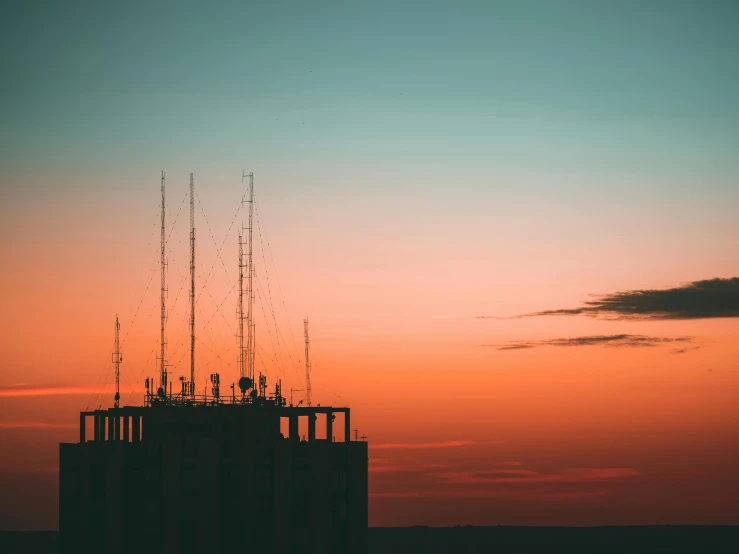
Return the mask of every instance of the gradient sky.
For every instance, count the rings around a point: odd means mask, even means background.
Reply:
[[[124,338],[123,401],[140,403],[145,376],[155,376],[158,333],[158,214],[160,170],[167,171],[169,254],[169,357],[176,371],[187,372],[187,182],[193,171],[197,187],[198,283],[208,283],[198,304],[198,387],[213,370],[227,383],[235,378],[235,294],[242,169],[255,172],[259,224],[257,266],[261,281],[257,339],[263,349],[256,365],[288,387],[302,387],[302,317],[311,317],[314,401],[351,406],[353,422],[370,440],[370,525],[739,523],[739,320],[734,317],[646,321],[582,316],[507,317],[546,310],[578,307],[594,294],[673,288],[698,280],[739,277],[739,8],[735,2],[640,1],[436,2],[273,2],[261,3],[37,2],[8,5],[0,22],[0,211],[0,450],[0,529],[56,528],[58,442],[75,440],[78,410],[112,403],[111,337],[117,312]],[[571,338],[633,336],[584,345]],[[270,294],[281,336],[269,314]]]

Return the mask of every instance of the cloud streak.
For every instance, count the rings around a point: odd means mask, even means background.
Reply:
[[[440,448],[459,447],[473,444],[473,441],[454,440],[449,441],[424,443],[389,443],[375,444],[377,445],[370,444],[370,447],[374,449],[417,449]]]
[[[670,352],[674,354],[683,354],[692,351],[697,350],[701,348],[701,346],[697,345],[692,345],[690,346],[686,346],[672,349]]]
[[[24,384],[10,385],[0,386],[0,397],[42,396],[65,395],[82,395],[94,393],[98,388],[91,386],[36,386]]]
[[[497,469],[482,470],[481,471],[445,472],[435,473],[436,477],[442,479],[448,483],[465,484],[505,483],[512,484],[537,483],[585,483],[604,482],[635,478],[642,474],[633,468],[574,468],[566,469],[554,474],[545,474],[523,469]]]
[[[72,423],[53,423],[29,421],[12,421],[6,422],[0,421],[0,429],[77,429],[80,425]]]
[[[675,353],[683,353],[699,347],[695,346],[685,346],[693,341],[693,337],[686,336],[680,337],[660,337],[626,334],[617,334],[615,335],[599,335],[526,341],[513,341],[503,344],[485,344],[481,346],[495,348],[504,351],[530,349],[548,346],[563,347],[594,346],[602,346],[618,348],[636,348],[653,347],[665,344],[670,344],[682,346],[671,351]]]
[[[403,492],[369,492],[369,499],[457,499],[480,498],[492,498],[538,502],[545,501],[561,502],[565,501],[596,500],[613,494],[606,490],[586,491],[572,491],[504,490],[477,489],[479,490],[449,491],[429,491],[417,492],[413,491]]]
[[[638,483],[643,474],[634,468],[626,467],[575,467],[546,472],[525,469],[520,461],[499,461],[490,463],[485,467],[474,469],[463,468],[453,469],[436,468],[432,466],[444,464],[423,465],[412,468],[388,465],[379,472],[418,471],[426,478],[414,477],[407,480],[408,484],[414,483],[415,487],[400,491],[389,488],[382,490],[372,490],[369,494],[370,498],[379,500],[432,499],[496,498],[527,501],[583,501],[595,500],[603,496],[616,494],[626,483]],[[397,480],[384,482],[380,474],[376,476],[380,483],[397,485]]]
[[[515,316],[513,318],[544,316],[565,316],[584,315],[597,318],[617,320],[679,320],[739,317],[739,277],[717,278],[690,282],[668,289],[646,289],[622,291],[604,295],[598,295],[578,307],[539,311]],[[476,316],[480,319],[508,319],[491,316]]]

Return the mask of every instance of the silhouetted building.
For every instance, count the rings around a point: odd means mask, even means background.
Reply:
[[[80,413],[80,443],[60,444],[60,545],[63,553],[131,553],[135,552],[192,553],[243,552],[284,553],[296,552],[361,553],[367,552],[367,442],[352,441],[349,408],[283,406],[278,403],[176,403],[153,399],[145,407],[124,407]],[[336,441],[332,426],[338,413],[344,420],[342,441]],[[301,438],[298,433],[300,417],[307,417],[307,436]]]
[[[230,399],[221,398],[219,373],[210,374],[210,385],[196,395],[195,330],[196,294],[194,177],[190,174],[190,379],[180,376],[181,392],[173,393],[166,361],[166,233],[165,172],[161,176],[161,265],[159,382],[155,392],[153,379],[145,378],[146,393],[143,407],[120,407],[120,325],[116,316],[113,361],[117,381],[113,408],[80,413],[80,443],[60,445],[60,546],[63,553],[201,553],[238,552],[281,553],[304,552],[337,553],[367,553],[367,443],[351,440],[350,409],[311,406],[309,321],[304,319],[306,384],[306,407],[286,406],[278,379],[273,393],[267,393],[267,376],[255,371],[255,352],[253,233],[254,190],[253,175],[242,172],[242,179],[249,177],[249,194],[241,199],[249,205],[246,236],[239,234],[238,329],[238,398],[234,382]],[[336,414],[343,415],[343,440],[335,441],[333,429]],[[299,437],[300,417],[307,419],[306,437]]]

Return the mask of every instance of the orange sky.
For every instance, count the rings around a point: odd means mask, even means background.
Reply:
[[[670,279],[624,266],[615,276],[584,259],[556,268],[533,258],[530,272],[524,263],[491,256],[500,246],[477,237],[475,228],[453,230],[460,249],[440,232],[441,242],[414,234],[380,237],[359,224],[334,237],[322,231],[310,234],[312,223],[337,217],[328,205],[300,213],[279,195],[279,186],[257,182],[259,228],[270,244],[256,233],[258,370],[283,379],[284,390],[303,389],[302,317],[311,318],[314,402],[351,406],[353,425],[370,440],[370,521],[371,525],[736,523],[738,481],[733,470],[739,459],[739,367],[739,321],[732,318],[659,321],[616,321],[582,316],[481,319],[477,316],[509,316],[541,309],[578,306],[590,293],[677,285],[692,278],[735,275],[738,268],[718,257],[712,268],[688,270]],[[0,437],[5,453],[0,470],[2,497],[23,493],[25,499],[2,509],[3,528],[53,528],[56,524],[56,470],[58,441],[76,440],[77,412],[88,407],[112,405],[113,379],[111,360],[114,315],[120,314],[124,359],[120,384],[124,403],[141,403],[144,377],[157,375],[154,351],[158,347],[157,184],[136,190],[137,202],[124,203],[125,188],[110,185],[85,198],[75,192],[60,205],[42,201],[30,211],[31,198],[16,201],[23,215],[9,214],[15,237],[2,248],[13,263],[2,272],[2,372],[0,376]],[[198,291],[211,273],[198,306],[197,384],[200,388],[210,372],[220,371],[224,383],[235,379],[235,292],[241,182],[213,187],[205,178],[198,188]],[[176,376],[189,370],[187,343],[187,182],[178,174],[168,186],[168,353]],[[545,346],[516,350],[498,350],[515,342],[623,334],[668,338],[689,337],[689,344],[667,343],[649,347]],[[410,204],[406,214],[396,205],[395,225],[415,212]],[[489,242],[490,256],[479,251]],[[113,214],[103,206],[119,205]],[[435,258],[434,251],[452,249]]]

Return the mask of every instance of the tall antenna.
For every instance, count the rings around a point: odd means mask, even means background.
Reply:
[[[166,396],[167,386],[167,376],[165,362],[165,334],[166,312],[165,304],[166,284],[165,268],[166,264],[165,251],[166,247],[165,224],[165,172],[162,170],[161,179],[161,314],[160,345],[161,349],[160,356],[160,388]]]
[[[239,374],[241,378],[245,377],[245,364],[246,360],[244,342],[244,328],[243,291],[243,271],[244,267],[243,260],[243,237],[240,231],[238,236],[239,244],[239,292],[237,306],[238,328],[238,345],[239,349],[238,360]]]
[[[191,282],[190,297],[191,305],[190,330],[191,348],[190,389],[190,396],[194,399],[195,389],[195,220],[194,197],[194,183],[193,172],[190,175],[190,272]]]
[[[120,327],[117,314],[116,313],[115,332],[115,351],[112,355],[115,366],[116,388],[114,407],[119,408],[120,392],[120,364],[122,361],[122,357],[120,352],[119,333]]]
[[[311,386],[310,375],[311,371],[310,352],[309,330],[308,319],[307,317],[304,321],[305,347],[305,355],[306,377],[306,400],[309,407],[311,406]]]
[[[245,174],[242,170],[242,182],[245,177],[249,176],[249,200],[243,202],[249,202],[249,221],[247,229],[248,235],[247,272],[247,316],[246,316],[248,328],[247,333],[247,372],[249,377],[254,381],[255,342],[255,326],[253,314],[253,303],[254,297],[253,278],[254,274],[253,255],[253,220],[254,194],[253,173]]]

